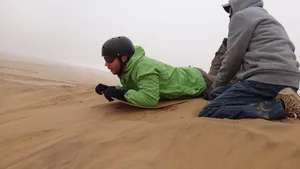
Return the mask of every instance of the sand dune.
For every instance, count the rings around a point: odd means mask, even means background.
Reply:
[[[103,80],[112,85],[117,82],[104,73],[80,68],[59,67],[14,61],[10,61],[2,58],[0,66],[0,168],[19,169],[51,169],[55,168],[76,169],[90,169],[94,168],[109,169],[146,169],[150,168],[167,169],[197,169],[201,168],[210,169],[220,168],[225,169],[298,169],[300,165],[300,123],[295,120],[276,121],[254,120],[221,120],[196,117],[199,110],[208,103],[201,99],[196,99],[189,102],[157,110],[135,108],[116,102],[109,103],[101,96],[94,93],[94,84]]]

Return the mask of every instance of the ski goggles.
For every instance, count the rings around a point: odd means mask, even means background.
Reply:
[[[115,57],[107,56],[109,57],[104,57],[105,62],[108,63],[112,63],[114,61]]]

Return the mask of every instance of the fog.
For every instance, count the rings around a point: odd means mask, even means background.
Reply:
[[[121,35],[129,37],[135,45],[140,45],[144,47],[147,56],[151,57],[175,66],[187,66],[189,65],[201,67],[205,70],[209,69],[210,63],[221,43],[223,38],[227,36],[227,31],[229,20],[228,14],[222,9],[221,5],[227,2],[226,0],[209,0],[211,1],[189,0],[181,1],[175,0],[83,0],[0,0],[0,51],[26,57],[38,58],[72,64],[102,69],[104,68],[104,62],[101,57],[101,46],[105,40],[111,37]],[[300,24],[298,16],[300,16],[299,7],[299,1],[293,0],[287,0],[283,1],[275,0],[264,0],[265,8],[282,23],[296,47],[296,53],[299,59],[300,54],[298,48],[300,48]]]

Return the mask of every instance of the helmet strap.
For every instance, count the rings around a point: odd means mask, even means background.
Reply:
[[[126,65],[129,60],[129,57],[127,58],[125,62],[123,62],[121,57],[118,57],[118,59],[120,63],[120,69],[118,75],[119,77],[123,74],[125,70],[124,69]]]

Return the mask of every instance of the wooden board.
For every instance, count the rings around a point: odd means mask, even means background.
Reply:
[[[150,109],[155,109],[162,108],[178,104],[184,103],[190,101],[188,100],[192,100],[190,99],[171,100],[167,100],[159,101],[160,102],[156,105],[158,106],[152,107],[142,106],[136,105],[126,102],[119,100],[115,98],[114,98],[115,100],[124,104],[130,105],[130,106],[143,108]]]

